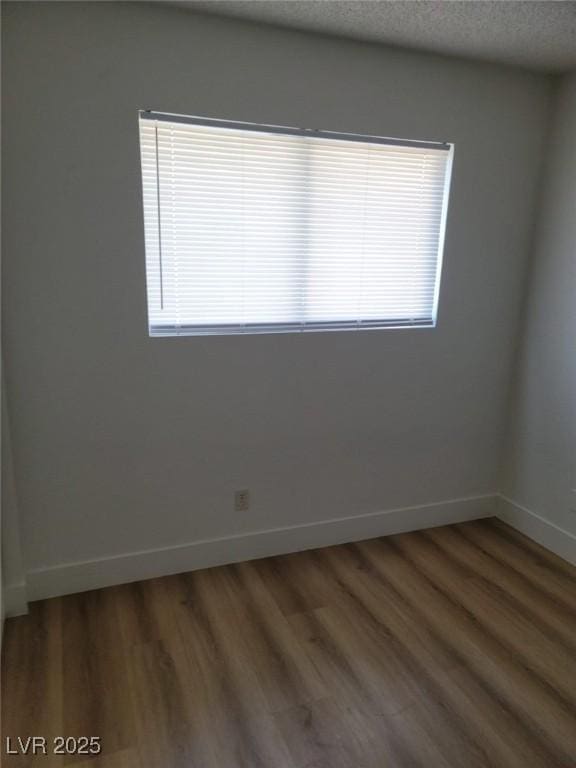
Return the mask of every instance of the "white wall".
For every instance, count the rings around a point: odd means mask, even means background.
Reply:
[[[4,621],[6,613],[4,593],[5,591],[3,554],[3,533],[4,519],[2,511],[1,497],[2,487],[1,476],[0,479],[0,651],[2,643],[4,625]],[[4,391],[2,367],[2,345],[0,342],[0,400],[4,403]],[[4,426],[3,419],[3,412],[0,412],[0,438],[3,433]],[[0,446],[0,464],[3,458]],[[1,245],[0,247],[0,268],[1,266]],[[0,158],[0,176],[1,174],[1,156]],[[1,33],[1,16],[0,18],[0,35]],[[1,317],[0,319],[0,336],[1,334]],[[1,125],[0,127],[0,143],[1,141]],[[0,194],[0,209],[1,207],[1,192]]]
[[[136,3],[27,3],[4,3],[4,139],[6,325],[8,390],[27,568],[34,569],[219,536],[496,492],[511,365],[549,94],[547,79],[514,70],[195,15],[183,10]],[[248,337],[149,339],[147,333],[137,122],[138,108],[454,142],[456,147],[438,327],[434,329]],[[253,507],[248,515],[233,513],[233,490],[250,487]]]
[[[547,159],[525,318],[525,330],[512,402],[510,438],[503,487],[504,492],[511,500],[576,536],[576,494],[571,493],[576,486],[576,73],[562,77],[555,95],[555,109],[551,133],[547,145]],[[572,544],[576,560],[576,539]]]
[[[3,387],[1,409],[1,421],[2,425],[1,446],[2,464],[0,476],[1,491],[0,496],[0,506],[2,514],[1,526],[2,530],[1,542],[2,560],[2,586],[3,608],[6,615],[16,615],[26,611],[26,577],[22,555],[19,513],[15,485],[13,460],[11,446],[10,420],[7,412],[5,392]]]

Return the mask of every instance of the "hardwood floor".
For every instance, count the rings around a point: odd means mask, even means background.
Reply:
[[[201,571],[34,603],[29,615],[6,622],[3,663],[3,737],[100,736],[102,756],[4,756],[5,766],[61,766],[74,763],[77,768],[470,768],[568,768],[576,766],[576,569],[496,520],[485,520]]]

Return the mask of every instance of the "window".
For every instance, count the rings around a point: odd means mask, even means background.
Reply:
[[[435,325],[452,149],[448,144],[407,141],[141,112],[140,123],[149,321],[150,335],[227,334]]]

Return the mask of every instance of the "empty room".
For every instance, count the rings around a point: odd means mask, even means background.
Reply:
[[[24,0],[1,2],[1,289],[1,765],[11,768],[576,768],[576,2],[263,0],[129,1]]]

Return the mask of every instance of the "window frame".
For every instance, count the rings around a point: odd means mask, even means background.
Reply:
[[[246,322],[207,324],[171,324],[153,325],[150,321],[149,295],[147,290],[148,329],[150,337],[275,334],[362,330],[419,329],[436,327],[437,321],[442,270],[454,151],[454,144],[450,142],[390,138],[376,135],[349,133],[309,128],[300,128],[167,113],[150,110],[139,110],[139,120],[186,124],[292,136],[305,136],[344,141],[446,151],[447,156],[438,239],[433,304],[430,320],[390,319],[386,318],[324,321],[264,322]],[[160,218],[160,204],[158,200],[158,215]]]

